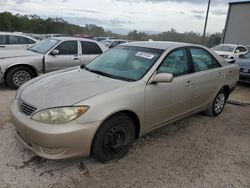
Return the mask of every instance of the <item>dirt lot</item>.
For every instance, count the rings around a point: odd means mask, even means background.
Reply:
[[[58,161],[46,160],[36,156],[22,145],[16,138],[13,126],[10,122],[9,109],[9,105],[16,92],[0,86],[0,187],[179,187],[206,187],[231,188],[235,187],[240,188],[250,188],[250,107],[244,107],[235,105],[227,104],[225,110],[222,115],[216,118],[212,118],[206,117],[201,114],[190,117],[176,123],[157,130],[139,139],[126,157],[118,161],[114,161],[107,164],[101,164],[89,158],[85,158],[66,161]],[[246,100],[250,98],[250,88],[245,85],[240,85],[231,99]]]

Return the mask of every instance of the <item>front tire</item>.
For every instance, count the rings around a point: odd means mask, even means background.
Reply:
[[[227,94],[225,90],[223,89],[221,89],[216,96],[210,108],[206,111],[205,110],[205,114],[211,117],[215,117],[220,115],[224,108],[226,103],[227,98]]]
[[[32,70],[28,69],[30,68],[18,66],[13,68],[8,71],[6,77],[6,81],[7,85],[13,89],[17,89],[21,86],[26,82],[32,79],[35,75]]]
[[[131,147],[133,142],[135,138],[135,128],[133,120],[131,118],[124,114],[120,113],[113,116],[104,121],[103,123],[98,130],[94,138],[92,145],[92,149],[91,156],[97,160],[103,163],[115,159],[119,159],[125,156]]]

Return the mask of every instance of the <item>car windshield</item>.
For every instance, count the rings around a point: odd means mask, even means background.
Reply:
[[[249,58],[250,58],[250,52],[248,52],[248,53],[244,55],[244,57]]]
[[[233,52],[235,47],[236,46],[223,45],[219,45],[214,47],[211,49],[218,51]]]
[[[112,41],[108,40],[104,40],[100,42],[103,43],[107,48],[109,46]]]
[[[136,81],[142,78],[159,58],[164,50],[147,48],[138,47],[122,46],[118,47],[108,51],[95,59],[87,65],[82,67],[91,72],[105,76],[117,79],[128,81]]]
[[[57,44],[61,41],[57,39],[55,39],[49,38],[51,39],[46,39],[42,41],[41,41],[27,49],[28,50],[43,54],[47,53],[47,52]]]

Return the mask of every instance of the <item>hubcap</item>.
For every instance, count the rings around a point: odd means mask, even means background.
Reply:
[[[223,110],[225,103],[225,95],[222,93],[220,93],[217,97],[215,102],[215,106],[213,107],[216,109],[214,109],[217,114],[221,112]]]
[[[104,139],[104,151],[109,154],[113,154],[118,152],[122,150],[127,144],[129,139],[128,138],[128,134],[126,130],[122,127],[120,126],[116,126],[112,128],[111,128],[106,135]]]
[[[26,82],[30,80],[31,78],[30,74],[26,71],[25,70],[21,70],[16,72],[15,72],[13,76],[13,81],[16,86],[20,86],[24,84]]]

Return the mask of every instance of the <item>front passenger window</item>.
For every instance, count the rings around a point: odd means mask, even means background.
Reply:
[[[78,52],[77,41],[66,41],[64,42],[63,42],[56,47],[55,49],[59,50],[59,54],[62,55],[74,55],[78,54]]]
[[[172,73],[174,77],[180,76],[183,75],[188,74],[188,60],[187,53],[185,49],[181,49],[170,53],[167,57],[163,62],[159,69],[158,68],[158,73]]]

